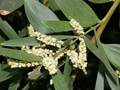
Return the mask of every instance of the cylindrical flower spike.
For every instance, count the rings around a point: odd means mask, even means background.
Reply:
[[[87,71],[86,73],[87,61],[87,51],[84,39],[83,38],[84,34],[85,34],[83,30],[83,27],[79,24],[80,23],[75,20],[75,19],[71,19],[70,22],[70,24],[78,35],[81,36],[79,38],[80,44],[78,46],[79,51],[78,55],[76,53],[76,58],[78,56],[78,60],[76,60],[76,63],[73,57],[73,60],[71,62],[73,63],[73,61],[77,64],[73,64],[74,65],[72,66],[77,67],[83,70],[86,75]],[[69,54],[67,55],[70,57],[71,57]],[[72,52],[71,51],[71,53],[72,53]],[[75,53],[75,52],[74,51],[74,53]]]
[[[36,31],[34,31],[33,27],[30,25],[28,28],[30,36],[32,37],[36,37],[36,39],[46,44],[46,45],[50,45],[55,46],[59,48],[61,48],[61,46],[65,43],[63,41],[59,40],[56,39],[56,38],[49,36],[46,35]]]

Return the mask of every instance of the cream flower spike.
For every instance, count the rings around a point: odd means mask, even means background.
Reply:
[[[78,45],[79,53],[78,57],[81,64],[81,67],[85,74],[88,72],[86,72],[87,62],[87,52],[86,45],[84,39],[80,37],[79,40],[80,40],[80,44]]]
[[[36,37],[36,39],[46,44],[46,45],[50,45],[55,46],[59,48],[61,48],[61,46],[65,43],[63,41],[59,40],[57,40],[57,39],[50,36],[48,36],[39,32],[35,31],[31,25],[28,27],[29,33],[29,35],[32,37]]]
[[[115,71],[119,78],[120,78],[120,71],[117,70]]]
[[[17,61],[12,59],[8,59],[7,62],[8,62],[8,66],[9,64],[11,68],[16,68],[29,67],[33,67],[41,65],[41,63],[39,62],[27,62],[25,63]]]
[[[52,57],[47,57],[42,60],[42,64],[46,70],[48,70],[50,75],[52,75],[58,72],[57,71],[58,60],[56,60]]]
[[[78,22],[74,19],[72,18],[69,23],[70,23],[70,24],[74,29],[78,35],[84,35],[83,27],[78,23],[80,22]]]
[[[78,23],[80,22],[78,22],[74,19],[73,18],[70,20],[70,24],[78,35],[80,36],[79,39],[80,42],[78,46],[79,51],[78,56],[78,60],[76,60],[76,64],[73,64],[73,66],[78,67],[78,68],[83,70],[86,75],[87,71],[86,73],[87,61],[87,51],[84,39],[83,40],[84,33],[85,35],[83,27]],[[71,51],[71,53],[72,53],[72,52]],[[75,52],[74,51],[74,53],[75,53]],[[76,55],[77,57],[77,54]],[[71,62],[72,62],[72,61],[71,60]]]
[[[69,57],[69,58],[71,61],[73,65],[73,67],[78,68],[79,64],[80,65],[78,57],[78,53],[74,50],[67,50],[66,53]]]

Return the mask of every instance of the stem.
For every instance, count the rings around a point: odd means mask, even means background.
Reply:
[[[97,31],[96,34],[99,38],[100,37],[105,28],[108,23],[108,22],[116,9],[118,6],[120,2],[120,0],[115,0],[115,1],[110,9],[106,15],[102,20],[100,24],[100,26]],[[92,39],[92,42],[95,43],[96,42],[95,35],[94,35]]]
[[[92,27],[88,30],[84,33],[87,34],[98,27],[100,25],[98,24]]]
[[[76,39],[71,42],[67,45],[60,49],[60,51],[55,54],[54,57],[55,58],[62,53],[65,52],[66,48],[70,45],[74,44],[78,39],[78,36]]]

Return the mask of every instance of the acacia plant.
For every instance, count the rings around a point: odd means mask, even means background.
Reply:
[[[0,90],[120,90],[119,78],[120,76],[120,45],[113,42],[108,44],[102,42],[101,37],[104,30],[110,31],[106,28],[117,7],[119,6],[120,0],[0,0],[0,16],[1,14],[0,21],[0,57],[1,61],[0,66]],[[95,12],[92,6],[93,4],[98,5],[107,4],[110,3],[110,8],[107,13],[103,18],[99,18]],[[109,35],[106,32],[105,36]],[[111,36],[116,37],[114,34]],[[20,18],[24,18],[21,21]]]

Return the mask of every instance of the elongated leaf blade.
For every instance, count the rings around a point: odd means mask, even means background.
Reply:
[[[19,82],[14,83],[14,82],[10,84],[8,90],[17,90],[19,83]]]
[[[116,74],[117,82],[117,84],[115,84],[109,75],[107,71],[105,74],[105,76],[109,85],[111,89],[112,90],[120,90],[119,81],[119,80]]]
[[[43,5],[37,0],[25,0],[25,5],[24,3],[25,7],[25,11],[28,18],[30,22],[36,30],[40,31],[42,33],[48,33],[53,32],[53,31],[46,29],[48,28],[44,26],[41,22],[43,20],[58,20],[58,19],[54,13],[49,9]]]
[[[101,64],[100,62],[99,69],[97,75],[96,84],[95,86],[95,90],[104,90],[104,74],[103,69]]]
[[[0,17],[0,28],[10,40],[11,39],[19,38],[19,37],[10,25],[5,21],[3,21]]]
[[[9,40],[2,43],[0,44],[3,46],[17,47],[20,47],[24,45],[27,46],[38,45],[39,44],[35,38],[29,37],[24,37],[26,38],[21,38]]]
[[[6,40],[0,35],[0,43]]]
[[[102,44],[107,56],[108,56],[108,57],[110,61],[114,66],[120,70],[120,45],[118,44]]]
[[[101,4],[113,1],[114,0],[87,0],[94,3]]]
[[[41,61],[42,58],[34,55],[33,54],[29,54],[24,51],[20,50],[9,49],[7,48],[0,47],[0,55],[11,58],[18,59],[19,60],[31,62],[36,61]]]
[[[4,70],[4,69],[8,68],[8,65],[0,64],[0,82],[2,82],[12,77],[11,73]]]
[[[43,74],[40,72],[41,66],[40,66],[36,68],[28,74],[28,79],[32,80],[36,80]]]
[[[73,28],[71,27],[68,21],[42,21],[43,24],[47,27],[55,32],[63,32],[72,31]]]
[[[49,4],[51,9],[54,11],[60,10],[59,9],[55,1],[56,0],[49,0]]]
[[[55,89],[56,90],[64,90],[62,89],[66,90],[69,90],[68,85],[67,85],[65,80],[64,77],[60,71],[58,71],[57,74],[53,75],[52,77]]]
[[[99,42],[98,46],[99,44],[99,48],[98,48],[86,37],[85,36],[85,41],[88,48],[96,57],[98,57],[105,66],[106,68],[109,72],[112,77],[112,78],[114,81],[114,83],[117,83],[117,79],[115,75],[115,73],[110,64],[105,52],[103,49],[103,48],[100,42]],[[102,52],[102,53],[101,54],[101,52]]]
[[[80,24],[84,27],[89,27],[97,23],[99,23],[99,20],[93,10],[89,7],[87,3],[84,2],[84,0],[55,0],[60,9],[62,10],[65,15],[68,19],[71,17],[78,21],[79,23],[80,21]]]
[[[0,0],[0,10],[4,10],[9,12],[10,13],[14,11],[23,5],[24,1],[25,0]],[[1,12],[1,14],[2,14],[2,13]]]
[[[50,35],[53,37],[59,40],[66,39],[74,38],[74,36],[70,35]]]
[[[67,57],[64,69],[63,75],[68,85],[70,85],[71,75],[70,77],[72,70],[72,66],[69,61]]]

